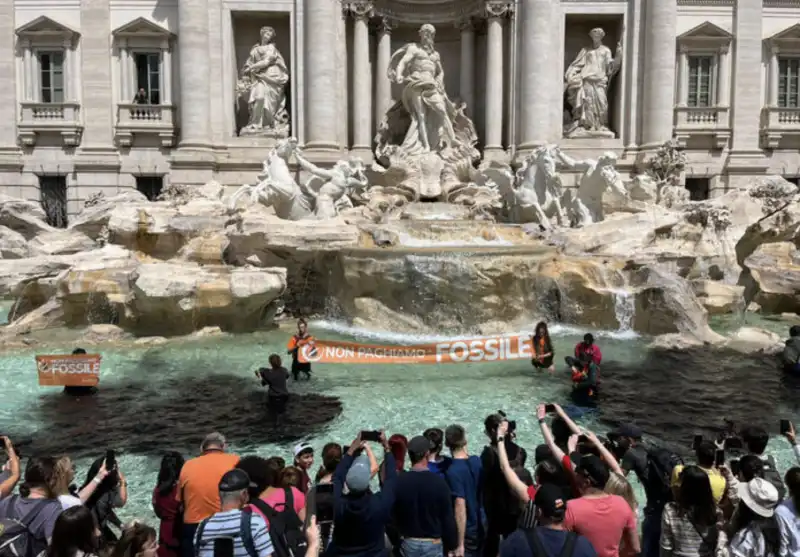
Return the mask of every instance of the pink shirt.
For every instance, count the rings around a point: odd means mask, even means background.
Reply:
[[[618,557],[620,544],[624,530],[628,529],[635,532],[636,528],[636,518],[628,503],[621,497],[613,495],[597,498],[582,498],[571,500],[567,503],[566,517],[564,524],[566,528],[586,537],[591,543],[597,553],[598,557]]]
[[[283,512],[286,500],[284,489],[279,489],[274,491],[267,496],[261,498],[265,503],[271,507],[277,512]],[[291,487],[293,500],[293,505],[295,512],[299,515],[300,511],[304,509],[306,505],[306,498],[304,494],[296,488]],[[259,513],[265,520],[269,524],[267,517],[263,515],[259,509],[252,505],[249,507],[255,512]]]
[[[602,354],[600,348],[595,344],[593,344],[588,347],[582,342],[580,342],[575,346],[575,350],[574,352],[575,358],[580,359],[581,355],[585,353],[591,357],[593,362],[599,366],[602,360]]]

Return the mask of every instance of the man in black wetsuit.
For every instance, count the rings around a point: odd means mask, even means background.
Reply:
[[[65,386],[63,390],[63,394],[68,394],[73,396],[90,395],[97,393],[97,387],[91,386]],[[77,348],[72,351],[72,355],[83,355],[87,354],[86,350],[82,348]]]

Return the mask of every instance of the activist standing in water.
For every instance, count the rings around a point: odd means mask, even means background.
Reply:
[[[534,334],[531,338],[534,355],[532,361],[532,365],[539,370],[547,369],[551,373],[555,372],[554,361],[554,351],[546,323],[541,321],[536,326]]]
[[[307,380],[311,378],[311,366],[310,362],[299,362],[299,353],[302,346],[308,344],[313,343],[314,339],[307,331],[307,322],[303,319],[299,319],[297,325],[298,329],[298,333],[291,338],[287,346],[288,352],[292,357],[291,373],[292,373],[294,380],[298,380],[301,372],[305,374]]]

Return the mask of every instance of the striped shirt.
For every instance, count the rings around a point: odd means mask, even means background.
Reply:
[[[200,539],[200,527],[195,536],[195,547],[199,549],[196,553],[197,557],[214,557],[214,540],[221,538],[233,538],[233,557],[255,557],[248,554],[243,542],[241,531],[241,521],[242,511],[235,509],[228,511],[218,512],[211,517],[205,525]],[[274,550],[265,520],[260,514],[252,513],[250,520],[252,537],[257,557],[269,557]]]

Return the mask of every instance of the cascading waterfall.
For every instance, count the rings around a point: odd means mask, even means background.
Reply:
[[[623,333],[632,332],[635,313],[635,297],[630,291],[623,289],[616,289],[611,292],[614,298],[614,308],[615,316],[618,322],[618,332]]]

